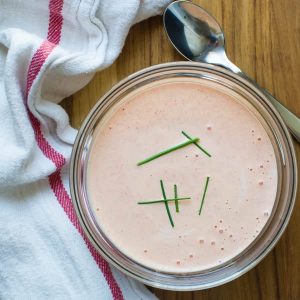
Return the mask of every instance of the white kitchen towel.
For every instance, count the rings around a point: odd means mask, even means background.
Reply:
[[[154,297],[144,286],[128,278],[111,267],[94,249],[84,236],[74,212],[70,197],[68,183],[68,163],[76,131],[69,126],[68,116],[57,103],[65,97],[75,92],[88,83],[94,73],[110,65],[120,53],[130,26],[136,22],[161,12],[169,0],[19,0],[0,0],[0,299],[153,299]]]

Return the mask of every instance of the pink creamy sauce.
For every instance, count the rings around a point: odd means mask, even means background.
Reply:
[[[190,80],[186,81],[170,81],[148,87],[129,96],[97,130],[90,154],[88,166],[87,181],[89,199],[100,227],[118,249],[134,260],[148,267],[161,271],[181,273],[198,271],[217,266],[233,258],[244,250],[259,234],[268,220],[274,205],[277,189],[277,166],[274,150],[267,133],[259,120],[236,95],[229,95],[216,86],[206,86],[203,81]],[[186,141],[185,137],[181,134],[182,129],[193,137],[200,137],[202,146],[213,156],[208,157],[193,144],[152,161],[142,166],[137,166],[137,162],[170,147]],[[173,184],[177,185],[179,197],[189,197],[193,199],[179,202],[180,213],[176,213],[174,203],[168,203],[176,227],[171,227],[164,203],[138,206],[137,202],[163,198],[159,179],[163,180],[168,199],[174,197]],[[198,214],[207,175],[210,179],[201,215]]]

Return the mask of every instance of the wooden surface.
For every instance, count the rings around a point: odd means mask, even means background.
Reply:
[[[262,86],[266,88],[300,117],[300,0],[199,0],[195,2],[201,5],[214,15],[222,26],[226,34],[226,42],[228,55],[233,62],[250,75]],[[174,292],[152,289],[159,298],[171,300],[210,299],[300,299],[300,199],[298,199],[289,225],[284,235],[273,251],[255,268],[240,278],[223,286],[199,292]],[[116,62],[108,69],[97,74],[88,86],[62,103],[70,115],[72,125],[78,128],[88,112],[99,98],[115,83],[126,76],[145,67],[165,62],[183,60],[171,47],[163,31],[162,17],[155,17],[134,26],[131,30],[122,53]],[[299,158],[300,148],[297,144],[296,149]]]

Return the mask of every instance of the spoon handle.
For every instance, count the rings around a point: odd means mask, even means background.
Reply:
[[[265,89],[264,88],[264,92],[269,96],[269,98],[273,105],[277,110],[280,114],[284,120],[291,133],[298,142],[300,143],[300,121],[298,117],[289,110],[282,104],[272,95]]]
[[[221,66],[225,68],[242,77],[250,82],[263,91],[270,101],[280,114],[291,133],[300,144],[300,119],[282,104],[269,92],[265,89],[261,89],[258,84],[242,71],[228,59],[223,49],[217,51],[213,51],[207,55],[203,61]]]
[[[262,90],[268,97],[268,98],[276,109],[278,111],[285,122],[291,133],[298,142],[300,143],[300,119],[288,109],[280,102],[268,91],[266,89],[262,89]],[[243,72],[241,71],[237,73],[237,74],[246,79],[256,86],[260,88],[256,82],[254,81],[247,75]]]

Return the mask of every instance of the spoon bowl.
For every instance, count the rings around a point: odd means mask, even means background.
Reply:
[[[217,21],[213,18],[203,9],[199,9],[199,7],[188,2],[175,2],[166,9],[164,15],[164,26],[173,45],[186,59],[193,61],[202,61],[209,52],[220,47],[224,47],[224,35],[220,26]]]

